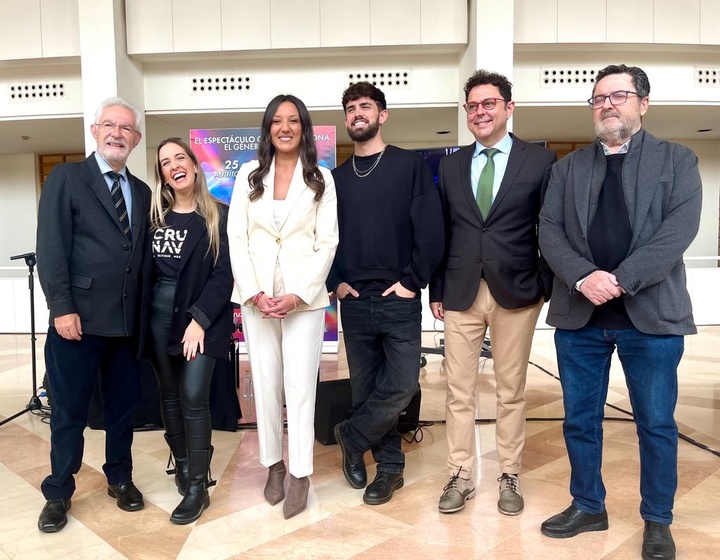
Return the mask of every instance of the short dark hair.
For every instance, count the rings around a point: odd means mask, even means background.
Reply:
[[[491,72],[481,69],[475,72],[467,81],[464,87],[465,101],[467,101],[470,91],[474,88],[481,85],[491,85],[497,87],[503,99],[507,102],[512,101],[512,83],[503,75],[495,72]]]
[[[361,98],[366,97],[374,101],[378,107],[380,111],[386,110],[387,106],[384,93],[378,88],[369,82],[365,81],[352,84],[343,92],[342,99],[343,112],[346,110],[348,103],[355,101]]]
[[[609,65],[599,71],[595,79],[592,92],[594,96],[597,83],[606,76],[617,74],[627,74],[631,76],[635,90],[640,98],[648,97],[650,92],[650,84],[647,74],[641,68],[633,66],[628,66],[624,64],[618,65]]]

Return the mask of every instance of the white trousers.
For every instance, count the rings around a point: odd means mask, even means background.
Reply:
[[[325,309],[289,313],[285,319],[265,319],[260,311],[251,306],[242,306],[242,322],[252,372],[257,418],[260,461],[263,466],[269,467],[283,459],[283,392],[284,388],[287,417],[289,472],[297,478],[308,476],[313,473],[314,419],[317,381],[323,341]]]

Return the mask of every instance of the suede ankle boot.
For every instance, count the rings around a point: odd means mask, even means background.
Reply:
[[[171,514],[170,519],[172,523],[183,525],[196,521],[210,504],[208,487],[216,483],[209,479],[208,472],[213,449],[212,448],[205,450],[189,450],[188,454],[189,468],[189,479],[187,489],[180,503]]]
[[[286,520],[300,513],[306,508],[309,489],[309,477],[296,478],[291,473],[287,496],[283,505],[283,515]]]
[[[284,479],[287,473],[287,470],[283,460],[282,460],[269,467],[267,481],[264,490],[264,498],[273,506],[282,501],[285,496],[284,487]]]

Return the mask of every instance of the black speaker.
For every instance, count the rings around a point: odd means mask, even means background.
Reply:
[[[325,445],[335,444],[336,442],[333,430],[336,424],[350,417],[354,410],[352,404],[352,393],[350,380],[346,378],[322,382],[318,382],[317,388],[314,423],[315,439]],[[416,429],[419,422],[421,399],[421,390],[419,384],[417,391],[406,408],[400,414],[397,427],[402,434]]]
[[[413,431],[417,429],[419,422],[421,402],[421,387],[418,385],[417,391],[406,408],[401,413],[397,425],[399,433],[405,433]]]
[[[352,393],[349,378],[318,382],[317,388],[314,423],[315,439],[324,445],[335,444],[336,442],[333,430],[336,424],[348,418],[353,413],[352,402]]]

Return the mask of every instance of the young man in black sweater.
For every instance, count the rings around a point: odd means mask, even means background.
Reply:
[[[352,417],[335,427],[335,435],[343,453],[343,472],[350,485],[358,489],[366,487],[367,477],[363,456],[370,449],[377,464],[376,478],[366,488],[363,499],[368,504],[381,504],[391,500],[394,490],[403,487],[404,456],[401,449],[401,437],[396,427],[398,417],[417,391],[419,374],[421,322],[420,290],[426,286],[440,262],[444,247],[443,217],[439,195],[428,166],[418,154],[383,143],[380,129],[388,117],[384,93],[367,81],[351,85],[344,93],[342,100],[347,131],[356,146],[354,156],[333,171],[337,192],[340,241],[328,282],[341,302],[340,308],[355,411]]]

